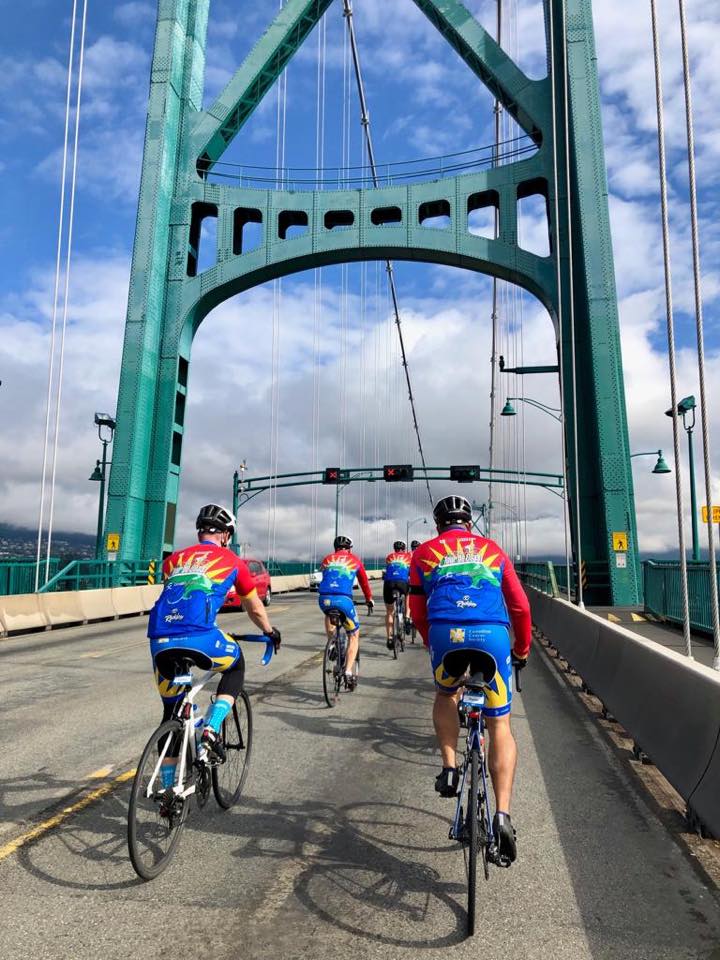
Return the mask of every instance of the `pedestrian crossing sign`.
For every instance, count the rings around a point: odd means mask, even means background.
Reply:
[[[612,532],[613,551],[625,553],[628,549],[628,536],[627,532],[623,531],[621,532]]]

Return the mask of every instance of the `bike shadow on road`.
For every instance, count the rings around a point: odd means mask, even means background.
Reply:
[[[305,935],[308,947],[327,942],[339,948],[338,938],[420,951],[438,949],[462,942],[466,936],[466,919],[462,903],[465,892],[462,856],[449,841],[440,840],[447,831],[447,817],[398,802],[358,802],[339,807],[315,801],[265,802],[249,798],[237,825],[248,840],[234,853],[243,863],[256,858],[278,861],[260,908],[245,918],[246,942],[255,941],[267,950],[267,939],[262,930],[272,931],[273,947],[286,930],[287,945],[297,952]],[[438,867],[438,856],[449,853],[450,857],[443,862],[443,873],[454,878],[444,881]],[[213,818],[213,826],[226,826],[229,821]],[[458,869],[445,870],[449,862]]]
[[[6,825],[13,823],[20,829],[42,819],[50,817],[73,802],[73,799],[88,787],[87,781],[79,786],[77,779],[64,779],[42,770],[32,774],[4,779],[0,784],[0,822]]]

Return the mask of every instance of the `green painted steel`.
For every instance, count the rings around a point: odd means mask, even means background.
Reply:
[[[141,585],[154,582],[154,571],[150,565],[150,561],[117,561],[75,560],[66,565],[41,587],[39,592],[72,591]],[[160,570],[160,562],[155,567]]]
[[[35,589],[36,560],[19,559],[0,560],[0,595],[6,596],[32,593]],[[51,558],[49,567],[50,576],[54,576],[60,568],[60,558]]]
[[[644,608],[646,612],[668,621],[683,624],[683,610],[679,562],[644,561],[643,566],[644,592]],[[692,629],[712,634],[713,630],[711,598],[710,591],[710,566],[708,562],[689,562],[687,567],[690,620]]]
[[[526,561],[516,563],[515,568],[519,578],[523,584],[533,587],[550,596],[556,597],[560,595],[553,561]]]
[[[528,79],[458,0],[418,0],[414,2],[538,147],[533,155],[490,169],[435,180],[367,189],[289,191],[254,189],[210,182],[213,167],[326,10],[332,0],[289,0],[212,106],[201,110],[209,0],[159,0],[139,205],[130,288],[106,531],[121,533],[120,558],[154,555],[172,549],[181,470],[184,419],[192,338],[206,314],[225,299],[274,278],[320,266],[356,260],[420,260],[479,271],[525,287],[549,309],[559,338],[559,308],[562,303],[565,381],[572,382],[569,320],[572,288],[578,370],[578,418],[582,557],[605,570],[587,602],[636,603],[639,572],[599,101],[590,0],[544,0],[547,24],[554,23],[556,98],[549,79]],[[546,198],[552,256],[541,258],[518,246],[518,201],[535,194]],[[564,137],[558,139],[560,218],[554,223],[553,124],[564,130],[562,8],[568,9],[569,182],[565,175]],[[485,206],[499,210],[499,237],[495,241],[473,235],[468,228],[468,214]],[[216,264],[197,274],[202,220],[217,216]],[[631,543],[625,567],[615,565],[611,534],[626,529]],[[565,404],[569,475],[574,482],[574,425],[571,405]],[[243,227],[250,222],[262,224],[262,242],[243,252]],[[425,228],[424,219],[449,213],[451,226],[444,230]],[[290,227],[307,227],[303,235],[287,237]],[[559,260],[561,291],[556,288],[556,256]],[[572,483],[571,514],[577,516]],[[567,222],[572,224],[572,258]]]

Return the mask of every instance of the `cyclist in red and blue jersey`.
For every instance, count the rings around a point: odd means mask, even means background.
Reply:
[[[394,599],[396,593],[400,593],[405,597],[404,620],[406,632],[409,632],[410,623],[409,616],[408,599],[411,553],[407,551],[405,541],[398,540],[393,543],[393,552],[387,555],[383,577],[383,595],[386,611],[386,641],[388,649],[393,649],[393,625]]]
[[[323,559],[320,565],[322,579],[318,588],[320,609],[326,614],[325,625],[327,637],[331,635],[333,626],[326,613],[332,609],[340,610],[345,618],[345,625],[348,635],[348,646],[345,669],[347,688],[354,691],[356,679],[352,671],[359,649],[359,621],[353,601],[352,592],[356,577],[362,590],[367,606],[368,614],[372,613],[374,603],[370,586],[366,572],[361,560],[351,550],[353,545],[351,539],[345,536],[337,536],[334,541],[334,552]]]
[[[470,503],[464,497],[450,496],[439,501],[433,510],[439,536],[422,544],[413,552],[410,579],[410,603],[413,619],[429,649],[436,688],[433,719],[444,767],[436,779],[435,789],[443,797],[457,796],[459,773],[456,766],[456,749],[459,732],[458,705],[466,672],[483,674],[488,684],[484,713],[490,736],[488,763],[496,801],[493,827],[500,852],[512,862],[517,856],[516,839],[509,812],[518,751],[510,727],[513,665],[525,666],[531,645],[531,619],[528,599],[506,553],[493,541],[473,532]],[[511,646],[510,624],[514,632],[514,642]]]
[[[246,564],[227,548],[236,524],[234,514],[217,504],[208,504],[201,509],[197,518],[198,543],[173,553],[163,563],[164,587],[150,614],[148,631],[157,687],[163,702],[163,720],[170,719],[175,704],[184,694],[184,688],[172,684],[182,660],[189,660],[204,670],[215,670],[222,674],[215,699],[206,716],[202,740],[205,747],[222,760],[225,755],[220,735],[222,724],[244,684],[244,657],[237,641],[217,627],[215,619],[231,588],[235,588],[250,619],[273,642],[277,652],[281,643],[281,633],[272,626],[255,589],[254,582]],[[161,770],[163,787],[173,784],[175,758],[168,757]]]

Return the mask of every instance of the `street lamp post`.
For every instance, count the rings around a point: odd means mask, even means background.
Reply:
[[[517,412],[513,406],[511,401],[526,403],[542,411],[551,416],[559,422],[562,420],[560,409],[550,407],[540,402],[530,398],[524,397],[507,397],[506,402],[500,415],[505,417],[516,416]]]
[[[662,474],[668,474],[672,472],[665,459],[662,450],[658,450],[656,451],[649,451],[632,453],[631,458],[646,456],[657,456],[657,461],[651,473],[659,475]]]
[[[411,521],[406,521],[406,548],[410,541],[409,534],[410,528],[421,521],[425,524],[427,524],[427,519],[421,516]]]
[[[677,413],[682,416],[683,425],[688,437],[691,509],[692,533],[692,561],[700,561],[698,525],[698,517],[696,487],[693,440],[692,436],[696,421],[695,407],[696,403],[693,395],[681,399],[677,405]],[[671,408],[665,412],[667,416],[673,417],[673,410]],[[688,416],[692,417],[688,423]]]
[[[94,421],[98,428],[98,436],[102,445],[102,459],[96,461],[96,466],[89,480],[100,482],[99,501],[95,553],[96,559],[102,559],[103,555],[102,541],[104,516],[106,474],[108,465],[107,454],[107,447],[112,442],[117,420],[108,414],[95,412]]]
[[[236,525],[231,540],[232,549],[238,554],[238,542],[237,519],[239,504],[239,499],[244,491],[244,477],[247,466],[245,458],[240,464],[238,470],[235,471],[233,477],[233,514],[236,519]]]

